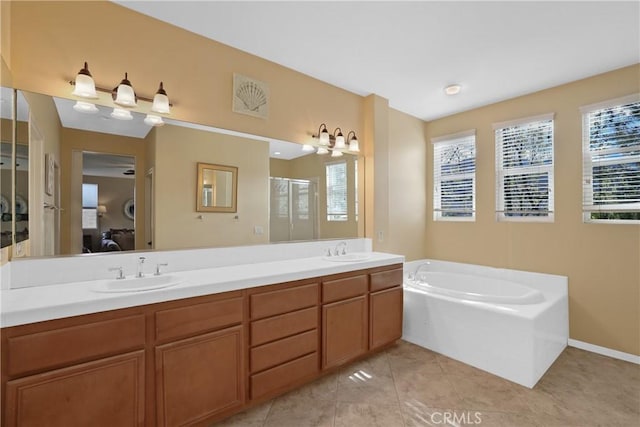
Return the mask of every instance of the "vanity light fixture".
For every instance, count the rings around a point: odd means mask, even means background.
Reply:
[[[359,152],[359,144],[358,140],[354,131],[350,131],[347,137],[348,151],[353,152]],[[353,134],[353,137],[350,136]]]
[[[132,113],[124,108],[133,109],[138,107],[138,101],[142,101],[151,103],[151,107],[145,111],[152,111],[145,116],[144,123],[150,126],[161,126],[165,123],[160,115],[170,115],[170,108],[172,105],[169,101],[167,94],[163,86],[163,82],[160,82],[159,87],[153,98],[153,99],[137,96],[128,78],[128,73],[125,72],[124,78],[115,89],[110,90],[95,86],[95,83],[87,65],[86,61],[83,68],[78,73],[74,81],[68,82],[75,87],[71,95],[86,99],[94,99],[98,98],[97,91],[105,93],[110,93],[116,106],[110,116],[120,120],[133,120]],[[74,106],[74,110],[83,113],[95,113],[99,111],[95,104],[82,100],[78,100]]]
[[[302,151],[309,152],[316,150],[316,153],[322,155],[331,152],[333,157],[338,157],[343,155],[343,153],[359,153],[359,143],[356,135],[354,131],[350,131],[345,138],[340,127],[337,127],[331,135],[325,123],[322,123],[319,127],[317,135],[312,135],[313,141],[312,143],[303,144]]]
[[[131,83],[128,79],[128,73],[125,72],[125,76],[124,78],[117,87],[113,89],[113,93],[114,103],[126,107],[137,107],[137,97]]]
[[[457,84],[452,84],[445,87],[444,90],[446,94],[451,96],[460,93],[461,89],[461,85]]]
[[[94,99],[98,98],[96,91],[95,83],[90,72],[89,71],[87,62],[84,62],[84,66],[78,73],[75,79],[73,95],[83,98]]]
[[[97,213],[98,217],[102,217],[107,211],[106,205],[98,205],[97,208]]]

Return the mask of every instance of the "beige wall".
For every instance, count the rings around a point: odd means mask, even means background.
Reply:
[[[98,86],[112,88],[122,79],[125,70],[138,95],[151,97],[162,80],[173,104],[172,118],[295,142],[304,143],[322,122],[359,132],[362,120],[361,97],[287,68],[137,13],[108,1],[77,1],[71,2],[35,1],[31,2],[13,2],[11,9],[11,68],[16,87],[50,95],[70,97],[71,88],[67,82],[72,79],[86,60]],[[239,73],[267,83],[270,91],[269,117],[265,120],[231,112],[233,73]]]
[[[145,158],[147,139],[132,138],[99,133],[89,132],[74,129],[62,128],[61,135],[60,160],[61,170],[61,205],[63,209],[61,217],[61,253],[66,254],[72,253],[73,246],[71,239],[79,236],[78,232],[81,228],[81,217],[77,214],[82,207],[74,202],[71,194],[72,188],[72,153],[85,151],[109,154],[126,155],[135,157],[135,168],[136,172],[135,185],[136,203],[135,216],[135,229],[143,232],[145,223],[144,184]],[[136,239],[136,249],[145,249],[144,239]],[[76,215],[71,215],[72,209]]]
[[[426,150],[428,146],[426,142],[424,122],[416,118],[389,108],[388,124],[389,128],[388,155],[388,222],[387,243],[386,247],[389,252],[403,254],[408,261],[424,258],[425,250],[425,241],[418,236],[425,236],[426,212]]]
[[[130,199],[134,198],[135,183],[135,179],[125,178],[107,177],[89,176],[85,175],[82,180],[85,183],[98,185],[98,205],[104,205],[108,211],[103,216],[98,218],[98,229],[94,231],[85,230],[85,234],[91,234],[93,237],[94,250],[99,250],[100,240],[100,232],[112,229],[134,229],[134,221],[124,214],[124,204]],[[136,239],[143,239],[142,230],[136,230],[135,235]]]
[[[155,130],[154,198],[155,202],[155,249],[171,249],[212,246],[226,246],[268,243],[269,169],[269,145],[265,142],[181,127],[167,125]],[[238,184],[237,213],[222,213],[196,212],[196,182],[198,162],[234,166],[238,167]],[[254,234],[254,226],[263,227],[263,234]]]
[[[582,222],[582,136],[580,106],[640,92],[640,65],[622,69],[427,123],[427,134],[430,138],[475,128],[477,149],[477,222],[436,222],[432,221],[433,175],[432,150],[429,146],[427,168],[427,208],[426,256],[430,258],[565,275],[569,277],[570,331],[571,338],[633,354],[640,355],[640,225],[586,224]],[[555,221],[551,223],[529,223],[495,222],[494,134],[491,123],[541,114],[555,112]]]

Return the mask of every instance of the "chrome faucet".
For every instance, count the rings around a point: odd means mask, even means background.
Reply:
[[[139,257],[138,260],[136,275],[137,278],[143,278],[144,276],[143,268],[146,257]]]
[[[161,268],[159,267],[164,267],[168,266],[168,263],[159,263],[157,264],[156,265],[156,269],[154,275],[158,276],[161,275]]]
[[[335,254],[336,256],[341,255],[346,255],[347,251],[346,253],[347,243],[344,241],[342,241],[338,243],[335,248]],[[342,251],[340,251],[339,247],[342,247]]]
[[[430,266],[430,262],[426,262],[420,265],[419,265],[411,277],[411,275],[409,275],[409,278],[417,281],[421,281],[419,278],[419,273],[424,267],[428,267]]]
[[[122,267],[111,267],[113,268],[109,268],[108,271],[117,271],[118,273],[117,277],[116,278],[117,280],[121,280],[125,278]]]

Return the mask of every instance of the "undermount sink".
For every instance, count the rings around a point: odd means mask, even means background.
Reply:
[[[348,254],[333,256],[327,256],[323,257],[324,260],[336,262],[354,262],[367,260],[371,257],[371,253],[348,253]]]
[[[181,279],[172,275],[161,275],[157,276],[153,275],[140,278],[133,277],[117,280],[104,281],[97,286],[92,291],[106,293],[131,292],[140,292],[164,288],[177,285],[181,283]]]

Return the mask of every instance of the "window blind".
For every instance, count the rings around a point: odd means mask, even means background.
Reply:
[[[476,164],[475,131],[448,137],[441,137],[433,140],[434,160],[434,198],[433,202],[434,210],[433,216],[434,220],[475,220],[475,170]]]
[[[327,221],[346,221],[348,218],[347,203],[347,171],[346,162],[326,164],[326,169]]]
[[[553,114],[537,117],[531,121],[519,120],[517,124],[495,128],[496,152],[496,175],[497,183],[496,188],[497,214],[499,219],[506,220],[553,220],[553,164],[554,152]]]
[[[583,111],[583,212],[585,221],[605,220],[610,221],[640,221],[640,96],[622,98],[619,104]]]

